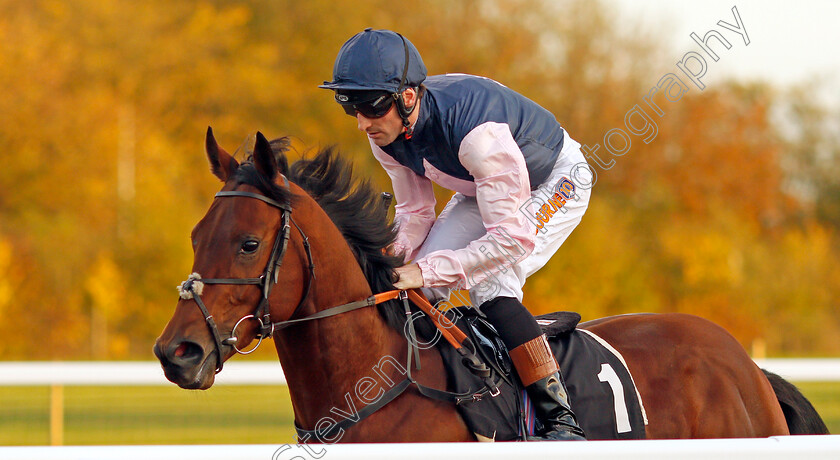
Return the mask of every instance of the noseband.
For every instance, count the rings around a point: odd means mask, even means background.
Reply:
[[[223,356],[222,349],[224,345],[231,346],[238,354],[249,354],[256,350],[264,339],[273,335],[276,326],[283,323],[271,323],[269,297],[273,286],[278,282],[279,270],[286,252],[290,235],[290,222],[295,225],[302,238],[304,247],[309,263],[309,274],[305,282],[304,292],[298,305],[290,317],[294,317],[302,307],[308,297],[312,280],[314,279],[314,265],[308,238],[291,217],[291,207],[259,194],[240,191],[221,191],[216,194],[215,198],[234,197],[246,197],[260,200],[281,211],[281,224],[276,236],[270,258],[262,275],[257,278],[203,278],[197,273],[193,273],[178,288],[181,298],[186,300],[194,299],[204,317],[215,343],[217,358],[216,374],[222,371],[223,365]],[[204,284],[253,285],[259,285],[263,295],[254,313],[243,317],[236,322],[228,337],[223,339],[212,316],[201,299]],[[241,323],[249,319],[254,319],[259,323],[258,344],[249,351],[240,350],[237,346],[236,330]],[[288,180],[284,177],[286,188],[289,188]]]

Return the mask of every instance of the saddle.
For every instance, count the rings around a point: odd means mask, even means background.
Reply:
[[[556,312],[536,317],[547,338],[564,376],[572,408],[588,439],[644,439],[646,422],[643,407],[630,374],[620,355],[603,340],[590,332],[575,328],[582,317],[574,312]],[[456,325],[475,343],[475,354],[491,371],[490,381],[497,382],[498,389],[496,397],[486,391],[487,379],[476,374],[469,365],[463,364],[463,357],[445,342],[437,345],[447,369],[449,387],[458,393],[475,393],[477,397],[460,401],[456,406],[470,429],[482,440],[508,441],[519,440],[542,430],[531,409],[530,401],[513,368],[507,350],[494,327],[472,307],[455,308]]]

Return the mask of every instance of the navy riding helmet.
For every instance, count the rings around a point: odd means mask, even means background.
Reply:
[[[409,128],[408,115],[414,110],[405,108],[401,95],[402,91],[407,88],[416,88],[425,80],[427,73],[426,68],[418,51],[414,45],[400,34],[389,30],[376,30],[368,28],[346,41],[339,51],[335,61],[332,81],[324,81],[320,88],[335,90],[335,101],[342,105],[349,114],[354,114],[364,103],[370,103],[380,98],[384,94],[390,94],[396,103],[405,127]]]

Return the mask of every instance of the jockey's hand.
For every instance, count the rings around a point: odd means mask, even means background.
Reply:
[[[404,290],[422,287],[424,282],[421,270],[417,264],[410,264],[404,266],[395,268],[394,272],[397,277],[394,287],[397,289]]]

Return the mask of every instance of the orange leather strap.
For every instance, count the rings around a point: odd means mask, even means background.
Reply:
[[[374,294],[375,304],[379,304],[386,301],[396,299],[399,295],[400,290],[394,290],[376,294]]]
[[[467,338],[466,334],[462,331],[448,318],[439,310],[432,306],[419,289],[412,289],[407,291],[409,299],[428,316],[436,327],[450,344],[457,349],[462,348],[464,340]],[[376,304],[395,299],[399,297],[400,290],[392,290],[373,295]]]
[[[418,289],[413,289],[408,291],[409,298],[429,317],[447,341],[457,349],[463,347],[463,343],[467,336],[439,310],[431,306],[430,302],[426,298]]]

